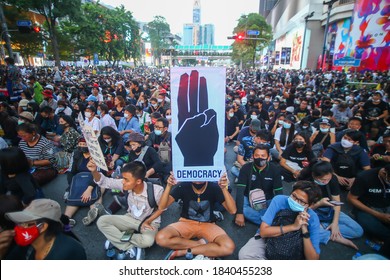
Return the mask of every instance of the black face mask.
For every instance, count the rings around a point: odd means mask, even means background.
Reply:
[[[262,167],[266,165],[267,164],[267,160],[265,159],[259,158],[255,158],[254,160],[254,164],[259,167]]]
[[[138,147],[134,150],[132,150],[136,153],[139,153],[140,152],[142,148],[140,146]]]
[[[199,190],[206,185],[204,184],[206,183],[192,183],[193,187],[198,190]]]
[[[88,147],[78,147],[79,151],[82,153],[89,153]]]
[[[301,141],[296,141],[298,142],[294,142],[294,146],[297,148],[301,148],[305,146],[305,142]]]

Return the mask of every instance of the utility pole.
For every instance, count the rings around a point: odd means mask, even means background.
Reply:
[[[13,54],[10,40],[10,36],[8,32],[8,29],[6,21],[3,10],[3,6],[0,3],[0,17],[2,29],[2,33],[0,34],[4,35],[5,38],[4,39],[6,43],[6,46],[8,51],[9,57],[13,58]],[[2,41],[3,37],[3,35],[1,38]]]
[[[326,42],[328,30],[329,21],[330,19],[330,15],[332,8],[333,4],[339,0],[330,0],[327,2],[323,1],[323,5],[328,5],[327,18],[326,27],[325,25],[324,35],[323,48],[321,60],[321,70],[322,72],[324,62],[324,58],[326,50]]]
[[[309,13],[311,14],[306,15],[304,19],[305,19],[305,24],[303,40],[302,47],[302,51],[300,65],[300,69],[302,69],[304,53],[305,53],[305,41],[306,37],[307,25],[309,19],[314,16],[314,12]]]

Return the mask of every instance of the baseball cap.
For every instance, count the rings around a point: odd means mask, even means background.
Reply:
[[[250,124],[251,129],[256,132],[260,130],[261,128],[261,123],[259,119],[253,119]]]
[[[43,95],[46,97],[51,97],[52,98],[53,97],[53,93],[52,90],[48,89],[47,89],[43,91]]]
[[[92,101],[97,102],[98,101],[96,97],[92,95],[88,96],[89,97],[85,100],[88,101]]]
[[[27,106],[29,101],[26,99],[22,99],[19,101],[19,105],[17,106],[22,107],[26,107]]]
[[[93,88],[99,88],[99,85],[96,83],[94,83],[93,86]]]
[[[372,94],[375,95],[373,94],[378,94],[382,96],[383,96],[383,91],[381,90],[377,90]]]
[[[46,218],[57,222],[61,222],[60,217],[61,219],[61,208],[58,202],[50,199],[36,199],[31,201],[30,205],[23,210],[24,211],[12,212],[6,213],[5,216],[12,221],[17,224],[36,220]]]
[[[293,117],[295,116],[291,114],[287,114],[285,117],[285,120],[289,120],[290,122],[295,123],[296,121],[295,117]]]
[[[54,91],[54,87],[53,86],[49,84],[50,85],[46,85],[45,88],[46,89],[50,89],[48,90]]]
[[[330,119],[324,118],[323,117],[320,121],[320,124],[325,124],[331,126],[331,124],[329,120]]]
[[[159,92],[160,95],[164,95],[168,93],[167,92],[165,89],[160,89]]]
[[[34,120],[34,115],[33,117],[32,113],[25,111],[19,114],[19,118],[22,118],[27,120],[31,122]]]

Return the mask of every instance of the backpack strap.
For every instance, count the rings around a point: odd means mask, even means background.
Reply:
[[[153,209],[153,212],[149,215],[145,217],[139,225],[137,231],[137,232],[141,232],[141,228],[143,223],[156,211],[157,207],[157,205],[154,194],[154,184],[150,182],[146,182],[147,184],[147,197],[149,206]]]
[[[137,159],[139,161],[143,161],[143,159],[147,151],[148,147],[149,146],[144,146],[142,149],[140,154]]]
[[[325,134],[325,135],[320,142],[321,146],[327,137],[328,137],[329,133],[329,132]]]

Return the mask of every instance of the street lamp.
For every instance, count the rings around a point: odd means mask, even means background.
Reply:
[[[13,55],[12,50],[10,42],[11,34],[10,36],[9,32],[15,32],[19,30],[15,29],[11,29],[9,30],[3,27],[4,30],[2,31],[0,37],[2,42],[4,33],[7,36],[5,36],[6,38],[4,39],[6,43],[8,49],[9,55],[11,58]],[[4,45],[1,43],[2,58],[5,59],[5,54]]]
[[[322,53],[321,62],[321,71],[323,68],[324,59],[326,48],[326,42],[328,30],[328,27],[330,18],[330,14],[332,9],[333,4],[339,0],[330,0],[327,2],[323,1],[323,5],[328,5],[327,18],[327,20],[324,33],[323,49]]]
[[[307,25],[309,19],[314,16],[314,12],[309,13],[311,14],[306,15],[304,19],[305,19],[305,24],[303,40],[302,47],[302,51],[300,65],[300,69],[302,69],[304,53],[305,51],[305,41],[306,37]]]

